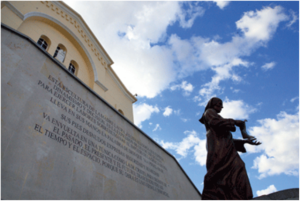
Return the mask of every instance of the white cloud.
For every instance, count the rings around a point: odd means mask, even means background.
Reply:
[[[185,91],[192,92],[194,87],[193,86],[192,84],[188,83],[185,81],[183,81],[181,87],[181,88],[185,90]]]
[[[276,64],[275,62],[269,62],[271,63],[267,63],[264,65],[262,67],[263,70],[268,70],[273,69]]]
[[[230,1],[216,0],[218,1],[212,1],[215,2],[220,9],[224,9],[230,2]]]
[[[239,93],[240,91],[240,89],[235,89],[232,87],[229,88],[231,89],[233,93]]]
[[[170,106],[167,106],[165,109],[164,114],[163,112],[163,116],[170,116],[172,114],[173,110]]]
[[[172,34],[169,39],[169,44],[172,45],[172,49],[174,53],[175,55],[176,53],[176,59],[177,59],[182,62],[186,61],[192,54],[193,56],[193,46],[191,45],[189,40],[181,40],[177,35],[173,34]]]
[[[255,42],[260,41],[268,41],[272,36],[276,30],[280,22],[288,20],[288,16],[283,13],[283,8],[279,6],[277,6],[273,8],[267,7],[261,10],[256,10],[256,12],[253,11],[245,12],[243,17],[238,21],[236,23],[238,29],[241,29],[244,34],[246,38],[251,39]]]
[[[194,87],[191,83],[189,83],[186,81],[182,81],[182,83],[180,84],[171,86],[170,89],[173,91],[178,89],[182,89],[184,91],[184,95],[186,96],[191,95],[189,94],[193,91]]]
[[[299,97],[295,97],[293,98],[289,101],[293,102],[298,99],[299,99]]]
[[[161,130],[161,128],[159,124],[156,124],[155,129],[154,127],[153,132],[159,130]]]
[[[206,139],[200,139],[195,131],[185,131],[184,134],[188,136],[184,138],[183,138],[181,142],[165,142],[162,140],[159,142],[163,148],[175,150],[177,154],[184,158],[188,155],[189,151],[194,153],[195,161],[201,165],[203,167],[206,163],[206,154],[207,156],[206,147]]]
[[[179,108],[178,110],[174,110],[174,114],[179,116],[180,114],[181,116],[181,110]]]
[[[292,103],[298,100],[298,104],[300,101],[300,97],[298,96],[299,97],[292,98],[291,101]],[[297,104],[296,110],[299,111],[300,111],[300,103],[298,106]]]
[[[207,153],[206,146],[206,138],[205,140],[201,140],[201,138],[199,143],[195,145],[194,150],[195,150],[194,155],[196,162],[202,166],[205,166],[206,164]]]
[[[171,92],[172,91],[176,90],[180,88],[180,85],[174,85],[170,87]]]
[[[192,27],[194,20],[199,16],[203,16],[205,11],[202,7],[198,6],[194,6],[192,2],[186,2],[187,5],[188,3],[189,9],[185,10],[182,10],[181,13],[178,14],[180,26],[183,28],[188,28]],[[185,21],[187,20],[184,18],[189,18],[189,20]]]
[[[258,146],[245,145],[248,152],[252,153],[257,152],[263,152],[261,155],[255,158],[253,168],[258,170],[259,174],[259,179],[269,176],[282,174],[293,175],[298,175],[299,165],[299,113],[292,115],[285,112],[281,112],[277,115],[277,119],[272,119],[268,118],[266,119],[258,120],[259,126],[251,127],[249,130],[250,135],[257,137],[258,141],[262,141],[262,144]]]
[[[190,119],[183,118],[180,119],[184,122],[186,122]]]
[[[291,16],[292,14],[292,18],[291,21],[287,24],[287,28],[288,26],[289,28],[298,20],[298,16],[296,14],[293,10],[290,10]]]
[[[100,42],[115,63],[111,66],[132,94],[138,93],[140,97],[152,98],[156,96],[162,91],[168,88],[170,83],[175,82],[178,76],[178,71],[174,64],[174,59],[172,50],[168,46],[156,44],[159,42],[164,42],[168,39],[167,32],[167,27],[178,21],[183,28],[188,28],[192,26],[196,18],[204,15],[204,9],[195,3],[166,1],[156,2],[151,1],[145,2],[125,2],[93,1],[88,3],[75,1],[65,1],[82,16]],[[183,9],[184,6],[187,5],[187,9]]]
[[[234,72],[234,68],[251,66],[252,63],[245,61],[240,58],[242,56],[248,56],[259,47],[265,45],[272,37],[280,22],[288,20],[288,16],[283,13],[283,8],[279,6],[273,7],[275,8],[267,7],[260,10],[246,12],[241,19],[236,22],[237,29],[241,29],[242,34],[233,36],[231,42],[221,43],[212,40],[204,39],[200,37],[194,37],[192,40],[191,46],[194,52],[200,56],[196,59],[190,59],[203,69],[210,67],[215,73],[211,81],[203,85],[199,92],[199,94],[202,99],[199,105],[205,106],[208,100],[218,91],[224,89],[218,85],[222,81],[230,79],[235,82],[239,82],[243,79]],[[179,41],[178,37],[175,41]],[[200,68],[196,69],[200,71]]]
[[[247,104],[242,100],[229,100],[227,97],[223,102],[223,108],[220,114],[223,118],[227,118],[238,119],[243,120],[249,118],[249,114],[250,114],[256,111],[256,110],[254,107],[250,106]]]
[[[276,187],[274,185],[270,185],[267,189],[261,190],[259,190],[255,193],[257,193],[257,196],[266,195],[268,195],[269,194],[277,191]]]
[[[152,106],[145,103],[141,104],[134,104],[133,106],[134,118],[134,122],[138,127],[142,128],[142,122],[146,120],[150,119],[152,113],[158,113],[159,111],[158,107],[156,106]]]
[[[196,113],[196,116],[199,116],[204,112],[200,111]]]
[[[191,38],[186,40],[182,40],[176,35],[167,36],[167,27],[179,21],[180,26],[184,28],[191,27],[195,19],[204,14],[204,9],[193,2],[177,2],[169,1],[155,2],[151,1],[145,2],[115,2],[103,1],[97,2],[93,1],[88,3],[75,1],[65,1],[82,16],[102,45],[114,61],[112,67],[125,85],[133,94],[137,93],[142,97],[152,98],[156,96],[164,90],[170,87],[169,84],[183,78],[195,72],[212,68],[216,73],[211,82],[204,85],[200,95],[202,94],[206,100],[217,91],[222,89],[219,85],[220,81],[231,79],[236,82],[242,81],[240,76],[234,72],[234,68],[238,66],[250,66],[247,62],[239,58],[242,56],[248,56],[257,48],[264,44],[271,38],[280,22],[289,19],[284,13],[282,8],[278,6],[273,8],[269,7],[259,10],[246,12],[242,18],[236,22],[237,29],[242,30],[243,35],[234,35],[231,41],[224,43],[220,43],[214,40],[197,36]],[[219,8],[223,8],[228,4],[218,1]],[[158,42],[165,42],[169,43],[165,45],[159,45]],[[191,92],[187,90],[187,94]]]
[[[233,67],[236,66],[242,65],[243,66],[248,67],[249,63],[241,60],[242,59],[235,58],[229,63],[222,66],[214,67],[211,69],[217,73],[212,77],[212,78],[211,82],[204,84],[202,89],[200,89],[199,93],[202,97],[206,98],[200,104],[200,105],[205,106],[208,100],[212,97],[214,92],[217,90],[221,90],[221,88],[219,85],[220,81],[222,81],[228,79],[232,79],[233,81],[240,82],[241,80],[241,78],[237,75],[232,72]]]
[[[193,99],[194,102],[200,102],[202,100],[201,96],[195,96]]]

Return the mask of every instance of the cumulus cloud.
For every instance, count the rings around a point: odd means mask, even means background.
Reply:
[[[229,1],[217,0],[219,1],[212,1],[215,2],[220,9],[223,9],[231,2]]]
[[[270,39],[276,30],[280,22],[288,20],[290,18],[285,14],[283,12],[283,8],[279,6],[277,6],[273,8],[267,7],[261,10],[245,12],[243,16],[240,20],[236,22],[237,28],[241,30],[244,34],[246,38],[250,40],[250,39],[254,42],[263,41],[261,42],[266,41],[270,40]]]
[[[200,56],[196,59],[191,59],[205,70],[205,66],[211,68],[215,73],[211,81],[203,85],[199,92],[201,100],[200,105],[204,106],[210,98],[216,94],[216,92],[221,91],[220,82],[226,80],[230,79],[235,82],[239,82],[243,79],[237,74],[236,74],[234,69],[240,67],[248,67],[252,64],[240,58],[243,56],[248,56],[259,47],[264,46],[272,37],[280,22],[288,20],[288,16],[283,13],[283,7],[277,6],[273,8],[267,7],[260,10],[245,12],[241,19],[236,22],[237,29],[241,30],[241,34],[233,36],[231,41],[224,43],[220,43],[214,40],[204,39],[200,37],[194,37],[191,45],[192,49],[191,52],[195,52]],[[178,37],[175,41],[179,41]]]
[[[268,118],[266,119],[258,120],[259,126],[250,127],[249,131],[250,135],[257,137],[258,141],[262,141],[262,144],[258,146],[253,146],[245,145],[248,152],[252,153],[257,152],[257,153],[262,152],[262,154],[255,158],[253,168],[258,170],[259,174],[259,179],[269,176],[282,174],[291,175],[298,175],[299,165],[299,113],[295,114],[288,114],[285,112],[281,112],[277,115],[277,119],[272,119]]]
[[[207,152],[206,147],[206,139],[202,140],[200,139],[199,143],[194,146],[194,150],[195,150],[194,154],[195,160],[199,165],[204,166],[206,165]]]
[[[170,106],[167,106],[165,109],[165,110],[163,114],[163,116],[166,116],[164,117],[169,116],[172,114],[173,110]]]
[[[175,150],[176,153],[182,157],[180,158],[185,158],[191,151],[195,157],[195,161],[203,167],[206,163],[206,154],[207,156],[206,147],[206,139],[200,139],[195,131],[185,131],[184,134],[188,136],[184,138],[183,138],[181,142],[165,142],[162,140],[159,142],[163,148],[168,149]]]
[[[141,97],[153,98],[166,89],[170,87],[170,83],[173,83],[190,75],[197,71],[212,69],[216,74],[209,83],[204,84],[199,92],[199,96],[198,101],[201,97],[202,105],[213,95],[217,92],[222,89],[219,85],[220,81],[230,79],[236,82],[241,82],[241,77],[235,72],[235,68],[242,67],[248,67],[250,64],[246,61],[242,60],[241,57],[248,56],[257,48],[266,45],[267,41],[271,39],[280,22],[288,20],[290,18],[283,12],[283,8],[279,6],[273,7],[267,7],[260,10],[245,12],[241,19],[236,22],[236,26],[240,31],[241,34],[234,35],[230,41],[223,43],[217,42],[216,40],[199,36],[194,36],[189,39],[182,39],[175,34],[167,35],[167,27],[178,21],[182,28],[188,28],[192,26],[196,18],[204,15],[204,9],[195,2],[177,2],[170,1],[154,2],[150,1],[146,2],[91,2],[87,3],[74,1],[65,1],[73,8],[80,13],[105,49],[114,61],[112,67],[125,85],[133,94],[137,93]],[[229,3],[221,1],[216,1],[217,5],[223,8]],[[189,89],[186,88],[185,93],[190,93]]]
[[[169,39],[168,41],[168,45],[173,55],[174,66],[177,72],[177,77],[181,79],[194,73],[194,72],[209,69],[209,66],[204,64],[203,58],[201,56],[200,49],[205,43],[209,41],[209,39],[206,39],[199,36],[200,37],[193,37],[190,39],[182,39],[178,36],[176,34],[172,34]]]
[[[193,91],[194,87],[191,83],[189,83],[186,81],[182,81],[182,83],[180,84],[171,86],[170,89],[173,91],[178,89],[182,89],[184,91],[184,95],[186,96],[191,95],[189,94]]]
[[[155,2],[151,1],[145,2],[116,2],[102,1],[98,2],[94,1],[88,3],[73,1],[66,1],[73,9],[80,13],[93,32],[114,62],[112,67],[125,85],[129,90],[133,94],[137,93],[141,97],[153,98],[165,89],[169,88],[169,84],[177,80],[178,75],[177,68],[174,64],[173,51],[166,45],[159,45],[156,43],[167,41],[167,27],[178,21],[182,28],[188,28],[192,26],[196,18],[204,15],[204,9],[196,3],[192,2],[179,2],[167,1]]]
[[[154,127],[153,132],[159,130],[161,130],[161,128],[159,124],[156,124],[155,129]]]
[[[185,2],[187,3],[189,8],[186,10],[181,10],[181,11],[178,15],[180,26],[183,28],[188,28],[192,27],[194,20],[199,16],[203,16],[205,12],[205,9],[199,6],[194,6],[192,2]],[[188,18],[188,20],[185,19]],[[197,5],[197,2],[196,3]]]
[[[259,190],[255,193],[257,193],[257,196],[266,195],[268,195],[269,194],[277,191],[276,187],[274,185],[270,185],[267,189],[261,190]]]
[[[271,63],[267,63],[264,65],[262,67],[263,70],[268,70],[273,69],[276,64],[275,62],[269,62]]]
[[[223,102],[223,108],[220,114],[223,118],[241,119],[241,120],[250,118],[249,117],[249,114],[256,112],[256,108],[253,107],[247,104],[242,100],[229,100],[227,97]]]
[[[188,92],[192,92],[194,87],[193,86],[192,84],[188,83],[185,81],[183,81],[181,87],[182,89]]]
[[[204,84],[202,89],[200,89],[199,94],[204,98],[203,102],[200,103],[200,105],[205,106],[207,102],[213,95],[213,94],[216,90],[220,90],[221,88],[219,85],[220,82],[227,79],[230,79],[234,81],[239,82],[242,80],[239,76],[232,72],[234,70],[232,70],[234,66],[238,66],[242,65],[243,66],[248,67],[249,63],[241,60],[242,59],[235,58],[237,59],[233,59],[232,62],[229,63],[222,66],[214,67],[212,67],[212,70],[216,73],[212,78],[211,82]]]
[[[143,104],[134,104],[133,106],[134,118],[134,122],[138,127],[142,128],[142,122],[151,118],[152,113],[158,113],[159,111],[159,110],[157,106],[152,106],[145,103],[141,103]]]

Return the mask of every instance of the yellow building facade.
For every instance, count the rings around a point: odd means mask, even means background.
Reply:
[[[113,61],[97,39],[79,14],[63,2],[51,1],[5,1],[1,3],[1,22],[6,25],[26,35],[36,42],[43,49],[55,58],[73,74],[86,84],[90,88],[94,91],[128,119],[133,123],[133,111],[132,104],[138,100],[129,92],[111,67]]]

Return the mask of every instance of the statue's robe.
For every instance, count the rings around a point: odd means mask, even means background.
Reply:
[[[230,131],[235,131],[236,129],[233,119],[224,119],[213,109],[207,109],[204,115],[205,121],[205,125],[207,132],[207,162],[206,160],[207,173],[204,179],[204,187],[202,195],[202,199],[215,199],[222,200],[229,199],[240,200],[251,199],[253,196],[252,191],[245,167],[244,163],[237,152],[237,151],[246,152],[244,145],[240,140],[234,140]]]

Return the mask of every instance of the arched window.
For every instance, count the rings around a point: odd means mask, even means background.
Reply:
[[[48,45],[46,41],[41,38],[40,38],[37,43],[37,44],[43,48],[45,50],[47,50]]]
[[[65,46],[64,46],[61,44],[60,43],[57,47],[53,57],[62,62],[63,64],[66,55],[66,51],[67,53]]]
[[[77,74],[78,69],[78,65],[73,59],[70,63],[68,68],[69,72],[70,72],[75,75]]]
[[[44,35],[42,35],[37,42],[37,44],[45,50],[47,50],[49,47],[51,43],[50,39],[46,36]]]

